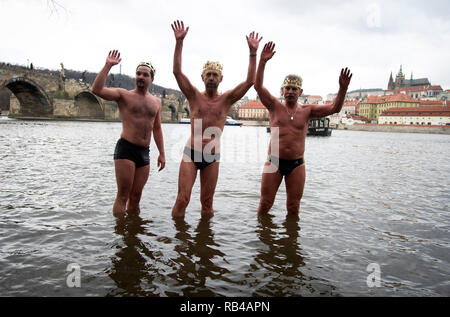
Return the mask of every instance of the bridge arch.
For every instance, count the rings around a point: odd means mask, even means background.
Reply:
[[[2,86],[8,88],[13,93],[20,103],[19,115],[34,117],[48,117],[53,115],[54,109],[53,101],[47,94],[43,88],[34,81],[26,77],[13,77],[5,82]]]
[[[171,111],[171,121],[178,121],[178,114],[177,110],[175,106],[171,104],[168,105],[168,106]]]
[[[105,118],[104,105],[100,98],[99,98],[94,94],[91,91],[85,90],[77,94],[74,98],[74,104],[77,111],[77,117],[82,118],[90,118],[103,119]]]

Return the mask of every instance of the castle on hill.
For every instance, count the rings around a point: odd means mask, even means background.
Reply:
[[[387,90],[394,90],[400,88],[410,87],[417,86],[426,86],[431,85],[431,84],[428,79],[429,78],[425,78],[413,79],[413,75],[412,71],[411,74],[410,79],[406,79],[404,74],[402,70],[402,65],[400,65],[400,69],[396,76],[395,81],[393,80],[392,71],[388,83]]]

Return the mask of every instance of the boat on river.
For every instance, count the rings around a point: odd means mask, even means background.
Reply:
[[[314,118],[309,120],[309,122],[307,136],[331,136],[332,130],[330,127],[330,119],[328,118]]]
[[[315,118],[309,120],[308,130],[307,132],[307,136],[331,136],[332,130],[329,125],[330,121],[329,118]],[[267,129],[267,133],[270,133],[270,126],[265,129]]]
[[[232,126],[242,126],[242,123],[240,123],[233,119],[229,116],[228,115],[226,121],[225,125]],[[190,118],[182,118],[179,122],[179,124],[190,124]]]

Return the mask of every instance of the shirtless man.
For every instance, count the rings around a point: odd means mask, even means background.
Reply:
[[[256,54],[261,38],[253,32],[246,37],[250,49],[249,66],[246,80],[233,89],[222,94],[218,94],[218,87],[223,78],[222,73],[222,66],[216,62],[206,62],[201,76],[205,86],[205,91],[201,92],[193,86],[182,70],[182,53],[183,41],[189,29],[184,27],[184,23],[176,20],[172,25],[176,41],[173,71],[179,86],[189,103],[191,118],[191,135],[186,145],[179,171],[178,188],[178,195],[172,211],[172,217],[184,217],[186,208],[190,200],[192,188],[197,176],[197,171],[200,170],[200,198],[202,206],[201,213],[202,217],[208,217],[213,216],[213,199],[219,171],[220,143],[220,136],[223,130],[227,115],[231,106],[245,95],[253,84],[256,70]]]
[[[165,166],[165,156],[161,123],[161,101],[147,92],[154,79],[155,70],[150,62],[141,62],[136,69],[136,88],[130,91],[120,88],[106,88],[105,84],[108,73],[113,66],[119,64],[121,60],[119,51],[115,50],[109,52],[105,65],[96,78],[92,87],[92,92],[105,100],[117,102],[122,121],[122,131],[121,136],[116,145],[114,156],[115,169],[117,185],[117,194],[113,208],[113,215],[122,216],[126,213],[140,213],[139,205],[143,188],[147,181],[150,169],[149,164],[149,148],[152,132],[160,154],[157,163],[160,172]]]
[[[287,196],[286,206],[288,215],[298,215],[305,182],[305,168],[303,156],[305,149],[305,138],[307,133],[309,119],[323,117],[339,112],[342,108],[348,86],[352,76],[347,68],[341,70],[339,81],[340,88],[334,103],[327,105],[299,105],[297,102],[302,93],[302,79],[295,75],[289,75],[285,78],[282,89],[282,94],[285,100],[284,104],[272,95],[263,85],[264,70],[267,62],[274,54],[275,43],[269,42],[263,47],[254,86],[263,104],[269,111],[271,132],[271,141],[268,160],[265,164],[262,177],[260,204],[258,210],[259,215],[267,214],[272,206],[281,181],[284,176]]]

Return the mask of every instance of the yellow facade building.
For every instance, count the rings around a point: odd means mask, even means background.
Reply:
[[[370,96],[364,101],[360,103],[359,114],[364,117],[368,119],[377,121],[382,113],[387,110],[393,108],[409,108],[422,106],[421,105],[420,101],[412,98],[405,94],[394,94],[396,95],[376,96]]]

